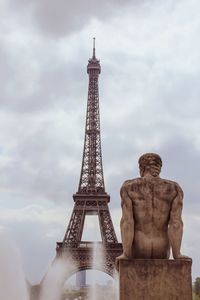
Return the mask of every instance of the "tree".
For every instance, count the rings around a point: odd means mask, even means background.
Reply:
[[[197,277],[195,280],[194,287],[194,291],[197,296],[200,296],[200,277]]]

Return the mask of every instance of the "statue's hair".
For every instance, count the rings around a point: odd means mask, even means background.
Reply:
[[[161,166],[162,166],[162,160],[160,156],[158,154],[154,153],[147,153],[145,154],[144,154],[140,157],[138,162],[139,164],[140,169],[143,170],[144,170],[145,166],[147,166],[152,159],[153,157],[153,160]]]

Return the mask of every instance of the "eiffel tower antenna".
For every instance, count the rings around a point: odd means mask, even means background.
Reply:
[[[96,52],[95,45],[95,37],[93,37],[93,59],[95,59],[95,50]]]

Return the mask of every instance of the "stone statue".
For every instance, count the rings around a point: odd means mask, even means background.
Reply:
[[[177,183],[172,181],[160,178],[160,173],[162,165],[162,161],[159,155],[154,153],[148,153],[141,156],[139,160],[140,178],[125,181],[120,192],[121,194],[122,216],[120,225],[123,248],[123,254],[117,258],[117,262],[121,259],[139,258],[144,259],[167,259],[170,255],[170,249],[171,247],[174,259],[183,259],[189,257],[182,255],[180,251],[183,231],[183,224],[181,216],[182,210],[183,191]]]

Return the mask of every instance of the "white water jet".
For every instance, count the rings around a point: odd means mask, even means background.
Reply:
[[[119,274],[116,269],[114,272],[115,286],[113,290],[114,294],[114,298],[112,299],[119,300]]]
[[[93,284],[90,287],[88,300],[108,300],[106,299],[113,300],[118,300],[119,298],[118,280],[119,282],[117,270],[114,273],[114,281],[111,279],[109,280],[107,285],[96,284],[98,283],[94,282],[95,281],[99,281],[98,279],[98,275],[95,275],[95,272],[93,278]],[[102,265],[106,264],[105,263],[106,258],[105,254],[105,250],[102,244],[97,242],[93,244],[93,260],[92,269],[95,270],[102,270]]]
[[[50,267],[42,282],[42,288],[40,296],[40,300],[58,300],[60,299],[63,292],[64,283],[74,268],[74,265],[71,259],[63,258],[56,258],[56,259]]]
[[[92,252],[92,269],[95,270],[101,270],[101,266],[104,264],[105,258],[105,252],[102,244],[97,242],[96,241],[93,245]],[[89,292],[89,300],[97,300],[98,298],[97,299],[98,294],[98,290],[97,286],[95,282],[93,282],[90,287]],[[94,275],[94,279],[96,279],[95,277]],[[101,300],[103,300],[102,298]]]
[[[22,267],[22,263],[19,251],[14,243],[8,236],[8,232],[0,230],[0,237],[1,241],[0,252],[0,297],[1,300],[29,300],[28,290],[27,289],[27,285]]]

